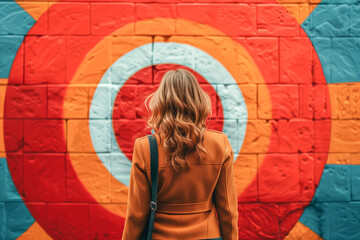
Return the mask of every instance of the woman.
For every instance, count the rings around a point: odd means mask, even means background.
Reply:
[[[238,239],[238,222],[237,199],[233,169],[234,154],[227,136],[219,131],[207,129],[205,123],[209,114],[211,115],[211,101],[209,96],[203,91],[192,73],[184,69],[166,71],[157,91],[149,95],[145,101],[145,106],[152,111],[147,123],[147,128],[156,130],[155,136],[157,140],[159,161],[157,205],[152,239],[217,239],[230,240]],[[139,239],[145,227],[150,209],[149,205],[151,192],[150,157],[149,141],[146,135],[135,140],[130,178],[126,219],[122,239],[127,240],[134,240]],[[146,106],[149,99],[149,107]]]

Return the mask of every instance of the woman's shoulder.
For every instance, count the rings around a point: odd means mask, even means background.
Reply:
[[[213,129],[206,129],[206,131],[215,133],[220,134],[225,134],[223,132]]]

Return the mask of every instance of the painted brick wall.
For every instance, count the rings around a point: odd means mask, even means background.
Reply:
[[[235,153],[235,174],[239,205],[239,239],[360,239],[360,70],[360,0],[182,0],[61,1],[57,2],[9,0],[0,3],[0,239],[120,239],[126,211],[127,192],[134,140],[149,133],[144,131],[144,96],[155,91],[164,73],[168,70],[181,67],[193,72],[203,88],[211,96],[213,113],[209,127],[226,133]]]

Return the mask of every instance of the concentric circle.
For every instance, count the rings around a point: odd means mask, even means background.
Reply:
[[[11,133],[14,137],[6,140],[7,147],[16,145],[15,140],[24,138],[26,144],[24,150],[24,166],[33,166],[25,169],[25,173],[13,171],[11,177],[20,179],[25,176],[25,195],[23,199],[34,217],[50,236],[72,238],[74,228],[80,236],[86,238],[86,229],[92,228],[92,237],[111,232],[119,232],[125,216],[128,186],[131,163],[117,143],[113,126],[112,108],[117,94],[131,76],[146,67],[158,64],[169,63],[188,67],[201,74],[216,91],[221,101],[223,111],[224,123],[223,131],[228,135],[235,154],[235,175],[239,202],[256,202],[267,203],[277,201],[289,202],[295,195],[285,199],[278,190],[291,188],[294,182],[267,178],[277,174],[277,166],[287,166],[279,169],[293,169],[296,164],[298,155],[286,154],[292,150],[285,147],[279,148],[279,139],[283,137],[278,129],[280,125],[284,128],[286,123],[282,121],[269,121],[273,116],[292,115],[285,109],[278,109],[284,99],[278,97],[275,83],[259,56],[257,51],[266,51],[266,45],[259,45],[255,51],[249,42],[257,40],[225,36],[231,29],[224,26],[218,26],[215,19],[210,19],[207,25],[201,23],[200,14],[197,20],[176,18],[177,27],[184,35],[167,38],[146,36],[132,36],[133,29],[148,29],[160,23],[172,25],[174,19],[157,16],[156,13],[147,13],[147,18],[130,24],[123,22],[115,32],[109,29],[103,30],[105,34],[97,37],[67,36],[69,32],[62,28],[57,28],[57,34],[44,37],[31,36],[25,40],[32,50],[28,53],[46,51],[57,49],[59,53],[54,62],[44,58],[35,59],[25,58],[26,74],[25,84],[29,85],[41,83],[47,83],[47,95],[51,94],[51,101],[46,105],[50,110],[44,112],[42,104],[33,113],[23,106],[22,116],[25,130]],[[14,113],[7,113],[4,122],[4,129],[12,129]],[[43,217],[43,212],[30,203],[46,202],[47,223]],[[326,135],[329,131],[330,125],[319,122],[315,129]],[[278,183],[269,193],[257,180]],[[51,77],[42,78],[43,67],[50,65],[49,70],[59,73]],[[43,16],[28,34],[33,34],[48,19]],[[272,217],[278,213],[268,205],[261,212]],[[284,219],[283,224],[291,227],[298,219]],[[15,162],[9,154],[7,161],[11,169],[16,169]],[[301,124],[308,124],[300,120],[290,122],[295,129]],[[321,149],[328,149],[328,139],[324,136]],[[173,35],[171,29],[163,28],[162,35]],[[55,2],[49,10],[54,11],[63,6]],[[35,92],[41,97],[45,96],[43,88],[39,87]],[[79,4],[74,7],[81,11],[87,10],[85,5]],[[66,72],[57,71],[57,67],[67,65]],[[315,169],[317,174],[322,174],[323,166]],[[17,79],[9,78],[9,84],[17,83]],[[199,35],[194,36],[192,29],[197,29]],[[15,66],[22,61],[20,57],[14,62]],[[296,87],[292,86],[290,92],[295,92]],[[299,80],[308,83],[300,75]],[[102,9],[111,8],[111,3]],[[60,54],[67,51],[68,57]],[[14,87],[13,92],[22,90]],[[23,186],[16,185],[18,191]],[[309,204],[308,198],[303,205]],[[76,211],[76,219],[72,216]],[[266,227],[265,223],[258,225]],[[264,115],[259,117],[259,112]],[[36,183],[37,188],[31,183]]]
[[[216,88],[216,84],[237,84],[233,78],[223,66],[215,59],[205,52],[190,45],[173,42],[166,43],[156,42],[143,45],[132,50],[124,55],[113,64],[106,72],[101,79],[98,86],[108,85],[115,92],[119,92],[121,88],[127,80],[138,71],[143,68],[150,66],[151,61],[153,65],[157,64],[170,63],[186,66],[190,68],[194,68],[194,56],[200,58],[207,59],[213,70],[209,72],[205,69],[197,68],[198,72],[203,76]],[[98,119],[106,119],[105,124],[109,124],[110,134],[111,142],[116,142],[115,134],[113,130],[111,121],[112,117],[110,112],[101,112],[105,115],[99,115],[96,111],[97,108],[104,109],[108,108],[108,102],[103,101],[104,95],[99,87],[95,92],[90,106],[89,123],[90,131],[94,148],[96,152],[102,152],[104,148],[103,143],[96,140],[103,134],[103,128],[99,128]],[[116,169],[112,170],[108,158],[101,159],[105,155],[98,155],[104,165],[113,176],[124,185],[129,186],[131,163],[126,158],[118,146],[117,148],[112,148],[111,154],[118,155],[114,160],[116,165],[121,171]],[[221,99],[230,99],[234,96],[238,96],[238,102],[240,102],[232,112],[239,114],[238,118],[242,118],[246,121],[240,127],[240,131],[245,133],[246,129],[247,111],[245,101],[238,87],[232,91],[219,93]],[[233,128],[232,124],[227,124],[227,120],[231,120],[231,116],[226,116],[230,113],[226,110],[223,132],[231,132]],[[243,140],[242,138],[239,145],[232,141],[232,145],[234,152],[239,153]],[[115,95],[111,95],[110,106],[113,106],[115,101]],[[154,46],[154,59],[150,54],[146,55],[142,53],[151,53]],[[163,55],[159,55],[164,57],[157,57],[158,52],[167,52]],[[180,57],[176,53],[182,52],[186,53]],[[172,59],[171,56],[178,56]]]

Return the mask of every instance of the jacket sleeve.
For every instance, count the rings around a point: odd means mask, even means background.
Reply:
[[[214,191],[214,200],[218,215],[219,219],[219,223],[221,234],[223,240],[233,240],[238,239],[238,216],[239,218],[238,210],[237,195],[236,191],[234,173],[233,168],[234,154],[230,143],[226,134],[224,134],[225,156],[221,168],[220,174],[216,185]]]
[[[122,240],[136,240],[140,238],[145,227],[147,222],[150,209],[150,202],[151,186],[146,174],[144,154],[140,143],[138,137],[135,141],[133,153],[132,164],[130,172],[130,180],[129,184],[128,193],[127,209],[124,227],[122,236]]]

